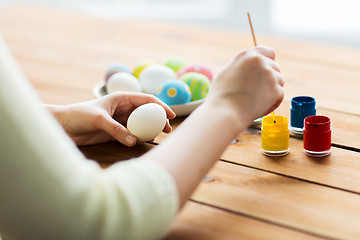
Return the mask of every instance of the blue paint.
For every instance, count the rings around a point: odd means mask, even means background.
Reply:
[[[316,102],[314,98],[313,97],[305,96],[300,96],[292,98],[291,102],[290,123],[291,129],[292,129],[297,133],[301,133],[304,127],[304,119],[309,116],[313,116],[316,115]]]

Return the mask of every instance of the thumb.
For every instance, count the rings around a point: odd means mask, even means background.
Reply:
[[[106,132],[113,137],[118,141],[125,145],[130,147],[135,145],[137,141],[136,137],[129,132],[125,127],[111,117],[112,116],[107,115],[106,117],[102,118],[101,122],[99,124],[99,128]]]

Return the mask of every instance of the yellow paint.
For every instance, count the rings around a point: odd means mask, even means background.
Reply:
[[[262,119],[261,138],[261,146],[264,151],[283,151],[289,149],[289,129],[288,124],[289,126],[288,118],[281,116],[275,115],[277,116],[271,116],[267,116]],[[276,123],[274,125],[274,117],[275,117]]]

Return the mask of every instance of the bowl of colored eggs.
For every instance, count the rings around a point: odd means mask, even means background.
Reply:
[[[153,60],[147,59],[140,60],[132,71],[125,65],[120,63],[112,65],[107,69],[104,80],[95,86],[93,90],[95,97],[99,98],[111,93],[119,91],[126,92],[141,92],[154,95],[162,101],[169,105],[171,109],[175,112],[178,117],[188,115],[204,102],[208,93],[213,77],[212,71],[204,65],[200,64],[195,64],[187,65],[185,60],[177,55],[166,60],[164,64],[159,64]]]

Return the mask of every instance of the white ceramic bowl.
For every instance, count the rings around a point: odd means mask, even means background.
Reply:
[[[201,104],[206,100],[204,99],[200,99],[202,100],[193,101],[189,103],[185,104],[174,105],[170,105],[170,108],[175,112],[177,117],[186,116],[190,114],[193,111]],[[105,83],[104,81],[99,83],[93,88],[93,93],[96,98],[100,98],[106,95],[107,95],[106,89],[105,87]],[[261,123],[262,117],[253,121],[252,125],[262,124]]]
[[[186,116],[190,114],[193,111],[202,103],[206,100],[204,99],[200,99],[202,100],[193,101],[191,102],[186,104],[172,105],[169,106],[175,113],[177,117]],[[105,82],[99,82],[93,89],[93,93],[96,98],[100,98],[106,95],[108,95],[107,94],[105,86]]]

